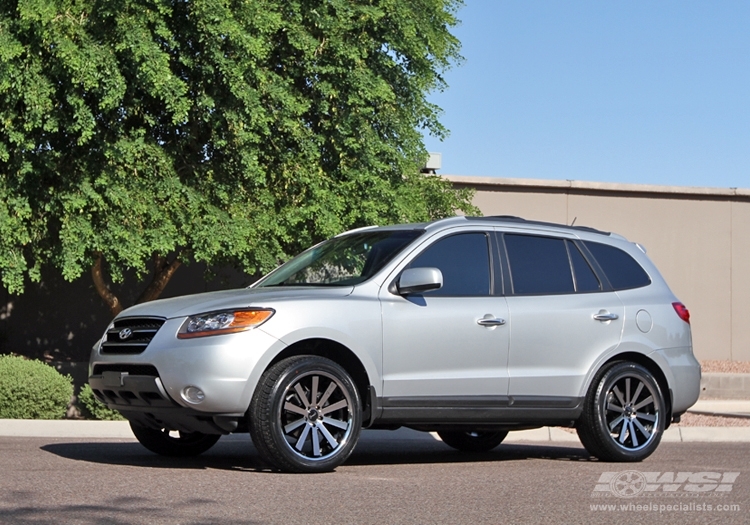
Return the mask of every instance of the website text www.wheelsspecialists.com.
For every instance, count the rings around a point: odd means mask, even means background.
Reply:
[[[741,512],[741,505],[727,501],[741,472],[644,472],[633,470],[618,472],[603,472],[597,481],[591,494],[591,498],[614,498],[614,501],[591,503],[589,510],[611,512],[689,513],[706,512]]]
[[[686,512],[739,512],[741,509],[739,504],[714,504],[708,503],[684,502],[668,504],[656,503],[651,502],[647,503],[641,503],[627,502],[629,503],[609,504],[590,504],[590,510],[595,511],[606,511],[613,512],[617,511],[636,512],[654,512],[663,513]]]

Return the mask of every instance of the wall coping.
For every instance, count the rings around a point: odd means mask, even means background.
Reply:
[[[555,180],[512,178],[468,176],[458,175],[440,175],[454,184],[460,184],[476,187],[495,188],[499,191],[503,188],[516,189],[528,188],[537,190],[551,190],[557,192],[571,191],[588,193],[618,193],[662,195],[666,197],[721,198],[750,198],[750,188],[724,188],[635,184],[595,182],[571,180]]]

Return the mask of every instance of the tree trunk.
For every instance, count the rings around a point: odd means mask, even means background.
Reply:
[[[161,294],[176,270],[180,267],[181,263],[179,259],[179,253],[170,263],[167,258],[159,255],[154,255],[154,275],[150,283],[137,299],[135,304],[139,304],[157,299]]]
[[[91,270],[94,285],[98,293],[110,310],[114,318],[118,314],[123,310],[122,305],[118,298],[112,293],[104,279],[102,269],[102,253],[96,253],[96,258]]]
[[[159,255],[154,255],[154,273],[150,283],[137,299],[135,304],[139,304],[157,299],[161,294],[175,272],[181,265],[178,255],[170,262],[166,258]],[[122,304],[115,294],[112,293],[105,281],[102,268],[102,254],[97,252],[95,260],[91,270],[93,282],[98,293],[110,310],[113,317],[119,314],[123,309]]]

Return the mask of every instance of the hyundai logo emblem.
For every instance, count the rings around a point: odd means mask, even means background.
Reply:
[[[133,334],[132,330],[129,328],[125,328],[119,331],[119,339],[121,340],[125,340],[131,337]]]

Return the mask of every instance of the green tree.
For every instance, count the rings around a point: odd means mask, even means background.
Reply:
[[[365,225],[431,219],[461,211],[474,212],[468,192],[456,192],[443,179],[418,173],[426,155],[421,132],[444,136],[437,107],[426,100],[428,92],[445,88],[442,74],[459,56],[459,42],[450,32],[460,0],[6,0],[0,3],[0,271],[5,288],[20,294],[27,279],[39,280],[42,266],[50,265],[71,281],[90,271],[97,290],[115,315],[123,307],[107,285],[107,279],[120,283],[128,269],[145,278],[150,260],[154,271],[138,302],[157,298],[179,265],[188,261],[236,265],[251,274],[266,272],[303,247],[349,228]]]

